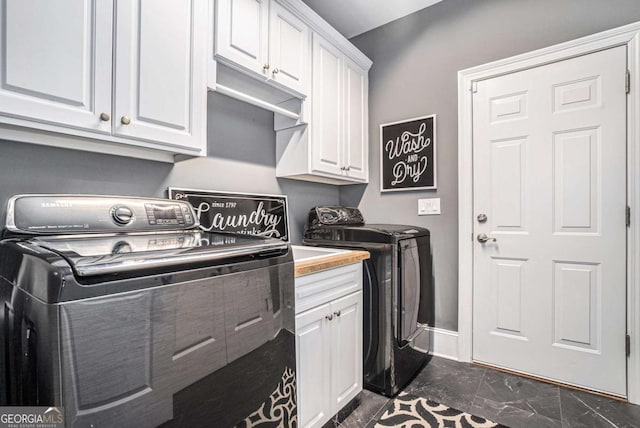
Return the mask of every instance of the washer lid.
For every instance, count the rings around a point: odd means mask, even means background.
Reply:
[[[83,277],[135,271],[146,269],[167,267],[206,262],[212,265],[222,264],[239,257],[266,257],[284,254],[288,251],[288,244],[281,240],[247,235],[216,233],[207,233],[196,231],[184,231],[180,232],[83,236],[38,237],[30,239],[28,243],[53,251],[66,259],[72,267],[76,275]]]
[[[382,243],[387,243],[394,244],[403,239],[415,238],[430,235],[429,230],[421,227],[406,225],[384,224],[366,224],[362,226],[355,226],[341,225],[331,226],[327,225],[311,230],[307,230],[304,237],[306,241],[338,241]]]

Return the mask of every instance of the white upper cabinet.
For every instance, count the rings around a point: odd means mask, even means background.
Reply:
[[[338,175],[341,175],[344,165],[343,134],[342,130],[343,122],[342,84],[343,76],[343,54],[336,48],[320,36],[313,34],[313,67],[312,112],[311,130],[313,142],[312,147],[312,170]]]
[[[215,27],[216,37],[216,56],[226,59],[230,63],[239,65],[267,79],[268,73],[269,0],[217,0],[217,18]]]
[[[187,147],[198,148],[206,137],[206,112],[201,106],[206,105],[206,63],[201,60],[206,54],[206,41],[201,35],[207,34],[206,21],[198,18],[207,14],[207,2],[200,0],[153,0],[149,1],[119,0],[117,9],[115,59],[115,101],[113,129],[115,135],[136,138]]]
[[[254,76],[303,96],[307,95],[309,50],[309,28],[305,23],[274,0],[217,0],[217,7],[215,31],[215,55],[217,59],[232,67],[247,71]]]
[[[37,2],[2,0],[0,5],[0,45],[4,47],[0,63],[2,79],[0,83],[0,115],[91,130],[108,134],[111,129],[110,121],[101,121],[100,113],[111,114],[111,104],[112,2],[99,0],[65,0]]]
[[[308,26],[275,1],[271,1],[270,8],[269,69],[273,81],[296,90],[302,94],[307,94],[309,51],[309,30]]]
[[[313,71],[311,108],[312,112],[312,121],[310,125],[311,139],[311,173],[335,177],[346,182],[368,182],[368,73],[318,34],[313,34]]]
[[[277,159],[276,172],[277,176],[303,180],[337,184],[368,183],[368,69],[358,64],[332,43],[317,33],[313,33],[311,97],[306,103],[311,112],[308,129],[291,128],[277,130]]]
[[[0,138],[116,154],[172,161],[174,154],[203,155],[206,147],[206,120],[208,0],[117,0],[61,0],[40,2],[0,0],[0,45],[4,47],[1,51],[0,72],[3,77],[0,88]]]
[[[366,181],[368,177],[368,81],[368,73],[348,58],[345,58],[344,77],[344,157],[344,173],[351,178]]]

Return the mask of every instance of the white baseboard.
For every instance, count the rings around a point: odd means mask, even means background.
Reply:
[[[432,355],[458,361],[458,332],[433,327],[425,326],[425,331],[429,333],[430,343],[430,348],[429,350]]]

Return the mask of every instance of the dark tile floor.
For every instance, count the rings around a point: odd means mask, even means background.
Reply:
[[[559,427],[568,428],[581,427],[598,428],[602,427],[615,428],[640,428],[640,407],[610,399],[509,374],[470,364],[434,357],[417,377],[404,389],[407,393],[428,398],[432,400],[513,428],[525,427],[530,428]],[[365,390],[361,396],[361,404],[348,418],[338,425],[342,428],[359,428],[373,426],[375,421],[383,412],[388,400],[387,398]]]

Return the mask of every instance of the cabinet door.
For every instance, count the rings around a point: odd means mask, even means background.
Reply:
[[[335,414],[341,409],[362,390],[363,375],[362,370],[363,363],[362,350],[362,292],[358,292],[336,300],[331,303],[331,311],[334,315],[331,332],[331,357],[332,401],[331,413]]]
[[[343,111],[342,98],[343,54],[323,38],[313,33],[313,74],[312,105],[312,171],[342,175],[343,161],[342,145],[343,137],[342,125]]]
[[[238,65],[246,69],[257,73],[266,79],[270,73],[265,67],[268,63],[269,11],[269,0],[217,0],[215,53],[218,58],[233,65]]]
[[[269,44],[269,61],[271,76],[273,80],[303,95],[307,95],[309,56],[309,30],[308,26],[276,2],[272,1],[270,7]]]
[[[119,0],[116,17],[115,78],[115,100],[113,124],[113,131],[115,135],[199,150],[206,145],[206,76],[207,0]]]
[[[368,78],[367,73],[350,60],[345,58],[344,77],[344,104],[345,108],[344,139],[344,151],[346,171],[346,175],[355,179],[368,181]]]
[[[113,2],[109,0],[65,0],[38,2],[0,0],[0,46],[3,46],[0,63],[0,115],[20,118],[105,133],[109,133],[111,129],[110,121],[101,121],[100,113],[111,114],[112,19]]]
[[[299,425],[304,428],[321,427],[333,414],[331,410],[331,385],[330,366],[331,362],[330,341],[330,334],[331,322],[326,317],[331,314],[330,304],[326,304],[296,316],[296,346],[298,401],[298,411]]]

